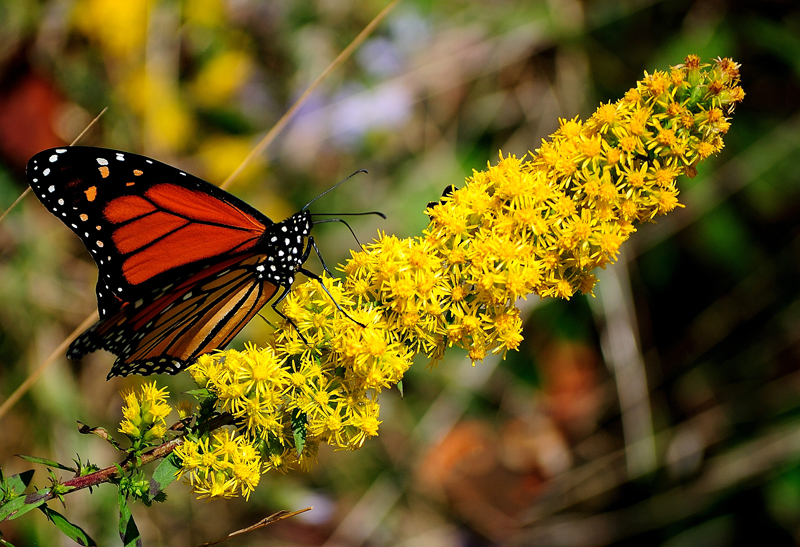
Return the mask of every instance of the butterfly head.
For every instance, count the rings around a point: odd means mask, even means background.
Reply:
[[[292,216],[287,220],[292,224],[292,228],[299,234],[304,237],[308,237],[310,233],[313,223],[311,213],[306,210],[302,210]]]
[[[310,248],[307,241],[313,224],[311,218],[311,214],[307,211],[300,211],[282,222],[272,225],[265,233],[263,237],[263,248],[264,260],[257,268],[259,279],[263,279],[277,286],[290,287],[294,281],[294,275],[302,266],[308,257]]]

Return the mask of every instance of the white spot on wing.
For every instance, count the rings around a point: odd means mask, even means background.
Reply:
[[[48,168],[43,171],[43,175],[47,176],[48,174],[49,176],[50,170],[49,168]]]
[[[99,165],[106,166],[108,165],[108,160],[107,160],[104,158],[97,158],[96,160]]]
[[[65,153],[68,150],[64,149],[55,149],[56,153],[61,154]]]
[[[52,163],[56,162],[58,159],[58,155],[55,154],[50,156],[49,161]]]
[[[49,192],[51,193],[55,191],[55,186],[53,185],[51,185],[48,189]]]

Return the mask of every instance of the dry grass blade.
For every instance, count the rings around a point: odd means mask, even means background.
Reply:
[[[29,186],[23,192],[6,210],[0,217],[0,224],[8,214],[30,193],[31,190]],[[75,145],[85,134],[99,119],[106,111],[109,107],[105,107],[86,127],[70,144],[69,146]]]
[[[70,144],[69,146],[73,146],[87,133],[90,128],[94,126],[97,121],[101,118],[108,109],[106,106],[86,127]]]
[[[18,204],[20,202],[31,192],[31,187],[27,187],[21,194],[6,210],[0,217],[0,222],[2,222],[5,218]]]
[[[291,119],[296,111],[306,100],[310,95],[330,74],[334,70],[353,54],[359,45],[367,38],[400,0],[392,0],[381,12],[374,17],[358,35],[317,78],[306,90],[301,96],[278,121],[265,136],[253,149],[234,172],[230,174],[219,187],[226,189],[255,156],[263,152]]]
[[[8,411],[27,391],[38,379],[47,367],[66,351],[67,346],[82,332],[99,319],[99,313],[96,311],[89,316],[66,338],[9,397],[0,407],[0,420]]]
[[[300,514],[311,510],[314,507],[308,507],[294,512],[290,512],[283,510],[275,513],[253,525],[233,532],[224,537],[217,540],[199,545],[198,547],[207,547],[218,544],[240,535],[254,531],[258,529],[282,520],[293,517]]]

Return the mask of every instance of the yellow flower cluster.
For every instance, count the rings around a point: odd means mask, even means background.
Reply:
[[[122,409],[123,419],[118,430],[128,436],[135,445],[151,444],[163,438],[167,429],[165,418],[169,415],[172,410],[171,406],[166,402],[168,395],[166,388],[158,389],[155,381],[141,385],[140,391],[133,390],[122,394],[125,404]]]
[[[615,261],[620,246],[635,230],[633,222],[648,221],[679,206],[675,178],[684,173],[693,176],[697,162],[722,149],[729,123],[725,115],[745,96],[738,84],[738,65],[727,59],[719,59],[713,66],[701,65],[697,56],[688,56],[684,65],[648,75],[616,103],[601,105],[588,121],[562,120],[559,130],[527,160],[510,156],[467,179],[465,187],[446,196],[427,211],[432,219],[423,236],[402,240],[386,235],[353,256],[343,269],[346,275],[344,290],[361,307],[372,305],[380,310],[396,340],[436,362],[450,344],[467,349],[473,361],[482,360],[487,353],[515,349],[521,341],[521,321],[514,302],[531,294],[547,297],[569,298],[577,292],[590,293],[596,281],[592,271]]]
[[[224,427],[216,430],[210,435],[197,440],[187,439],[174,452],[182,461],[182,467],[178,477],[185,475],[195,492],[199,494],[199,498],[229,498],[241,495],[247,498],[257,485],[261,474],[261,454],[241,436],[237,436]]]
[[[351,450],[378,433],[379,392],[400,382],[415,354],[424,353],[434,365],[452,344],[466,349],[473,361],[519,347],[522,323],[515,301],[528,296],[571,298],[576,292],[591,293],[596,280],[591,270],[614,262],[621,244],[635,231],[634,222],[649,221],[678,207],[676,176],[696,174],[696,163],[721,150],[729,122],[727,116],[745,95],[738,85],[738,64],[724,58],[703,66],[695,55],[670,71],[648,74],[617,103],[602,105],[588,121],[563,120],[556,133],[528,158],[501,157],[499,163],[469,177],[464,188],[450,192],[426,211],[431,220],[422,236],[405,239],[383,234],[344,264],[345,281],[324,279],[333,298],[353,319],[342,314],[315,280],[294,288],[282,310],[294,325],[285,322],[261,350],[249,346],[245,352],[227,351],[200,358],[190,369],[197,383],[212,393],[218,412],[230,412],[252,449],[261,448],[266,470],[310,465],[321,441]]]
[[[217,411],[232,414],[246,442],[265,449],[266,469],[288,470],[296,465],[308,470],[314,462],[318,445],[323,442],[345,449],[359,449],[366,437],[378,434],[378,406],[373,396],[383,388],[397,383],[410,365],[410,354],[406,349],[403,356],[398,355],[400,344],[386,341],[388,334],[378,325],[356,330],[351,327],[352,321],[336,313],[330,298],[321,291],[314,300],[318,306],[314,312],[298,313],[296,319],[301,330],[314,330],[315,334],[308,346],[293,339],[260,350],[249,344],[243,352],[232,350],[202,356],[188,369],[195,382],[215,396]],[[329,351],[321,361],[313,346],[323,347],[331,341],[336,328],[349,330],[351,335],[338,351]],[[329,332],[314,328],[314,319],[326,325]],[[297,444],[297,434],[303,435],[302,447]],[[352,351],[358,346],[367,347],[366,351]]]

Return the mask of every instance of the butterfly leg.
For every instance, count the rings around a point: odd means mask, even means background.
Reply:
[[[312,248],[316,253],[325,272],[332,278],[334,277],[324,260],[314,240],[313,236],[308,236],[308,242],[303,258],[307,259],[310,252]],[[305,261],[303,259],[303,264]],[[315,279],[319,279],[318,277]]]
[[[333,302],[337,309],[339,311],[349,319],[363,328],[365,325],[352,318],[348,313],[343,310],[333,297],[325,285],[321,277],[301,267],[299,271],[311,279],[317,280]],[[313,236],[308,236],[308,243],[304,255],[304,260],[310,254],[310,250],[313,248],[321,263],[325,272],[332,278],[334,277],[324,260],[314,240]]]
[[[335,306],[337,310],[343,314],[346,317],[361,327],[365,327],[365,325],[351,317],[338,303],[331,294],[328,289],[323,282],[323,278],[314,273],[309,271],[304,268],[300,268],[298,271],[306,276],[311,279],[318,281],[326,293],[331,299]]]
[[[287,296],[289,292],[290,288],[286,287],[282,287],[283,291],[279,296],[271,305],[272,309],[281,317],[289,323],[295,330],[305,345],[309,346],[308,342],[301,332],[300,330],[293,320],[276,308]]]
[[[265,316],[260,313],[256,314],[268,325],[274,329],[278,328],[268,320]]]

